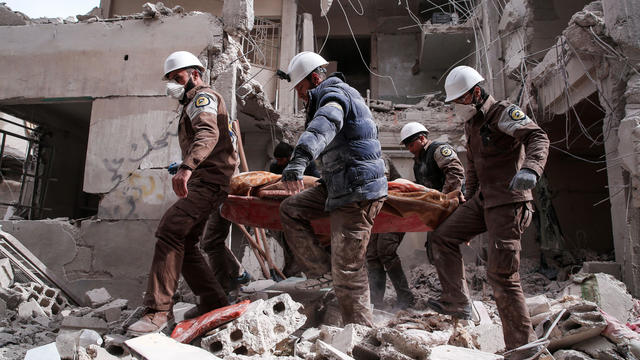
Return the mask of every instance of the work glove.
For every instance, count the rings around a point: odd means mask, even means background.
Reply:
[[[304,172],[310,161],[310,159],[303,153],[296,151],[293,158],[287,165],[283,171],[282,176],[282,181],[295,181],[302,180]]]
[[[526,190],[534,188],[537,182],[538,175],[532,170],[525,168],[521,168],[511,181],[509,186],[509,190]]]
[[[170,164],[167,169],[168,171],[171,175],[175,175],[177,172],[181,163],[174,162]]]

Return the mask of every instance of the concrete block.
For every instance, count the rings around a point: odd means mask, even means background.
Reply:
[[[88,329],[93,330],[101,334],[106,334],[108,327],[106,322],[102,319],[94,317],[78,317],[70,316],[64,318],[60,326],[61,329],[73,330],[77,330]]]
[[[223,5],[222,14],[224,25],[224,30],[229,33],[235,35],[245,35],[253,29],[254,21],[254,15],[253,0],[225,0]]]
[[[558,350],[552,354],[555,359],[558,360],[596,360],[584,353],[576,350]]]
[[[22,299],[21,293],[17,292],[12,289],[7,289],[0,287],[0,297],[6,304],[8,309],[15,310],[18,306],[23,300]]]
[[[629,317],[632,312],[634,302],[632,296],[628,293],[625,285],[610,275],[602,273],[592,274],[577,273],[572,279],[574,283],[563,289],[562,295],[573,295],[595,303],[604,311],[608,314],[623,322],[630,321]]]
[[[592,338],[574,345],[571,347],[574,349],[582,352],[596,359],[619,360],[626,359],[622,356],[616,351],[616,345],[604,337],[602,336],[597,336]]]
[[[125,343],[132,351],[132,353],[138,354],[148,360],[182,359],[197,360],[219,360],[220,358],[202,349],[189,345],[180,343],[162,334],[150,334],[127,340]]]
[[[424,358],[428,356],[432,347],[434,346],[447,344],[453,332],[452,330],[446,331],[428,331],[416,329],[409,329],[402,332],[396,329],[388,328],[379,328],[375,336],[378,340],[384,344],[391,344],[399,352],[412,358]]]
[[[59,360],[61,359],[56,347],[56,343],[52,341],[52,343],[28,350],[25,355],[24,360]]]
[[[268,352],[278,343],[286,338],[305,323],[307,317],[299,312],[302,305],[292,300],[288,294],[284,293],[268,300],[260,300],[250,304],[248,309],[242,316],[225,326],[213,331],[211,335],[204,337],[201,343],[201,347],[207,349],[217,356],[223,357],[233,354],[247,355],[264,354]]]
[[[549,336],[550,343],[548,347],[552,351],[562,348],[567,348],[574,344],[590,339],[597,336],[607,327],[607,323],[597,307],[594,303],[584,302],[575,305],[569,306],[559,322]],[[545,322],[538,326],[548,327],[551,323]],[[550,318],[555,320],[556,314]]]
[[[106,304],[113,300],[108,291],[104,288],[95,289],[85,292],[85,296],[89,305],[94,308],[96,308]]]
[[[330,344],[333,343],[334,339],[337,335],[343,331],[343,328],[338,327],[329,325],[321,325],[319,329],[320,330],[319,339],[325,342]]]
[[[31,318],[41,316],[48,316],[45,312],[35,299],[30,299],[29,301],[21,303],[18,307],[18,316],[21,318]]]
[[[528,308],[530,316],[532,317],[541,313],[548,312],[550,308],[550,303],[548,298],[544,295],[540,295],[532,297],[526,299],[526,304]]]
[[[68,306],[68,302],[66,298],[63,297],[59,289],[53,288],[35,283],[15,283],[11,289],[19,293],[24,302],[29,299],[34,299],[40,306],[46,315],[50,317],[59,314],[61,310]]]
[[[117,299],[108,303],[97,308],[92,312],[92,316],[96,316],[105,319],[109,323],[119,320],[122,314],[122,310],[127,308],[128,304],[128,300],[124,299]]]
[[[345,360],[354,360],[354,358],[350,356],[330,345],[326,343],[321,340],[316,340],[316,352],[317,354],[330,359]]]
[[[442,345],[433,348],[428,358],[430,360],[496,360],[504,359],[503,356],[476,350],[446,345]]]
[[[365,338],[372,334],[373,331],[374,330],[366,326],[355,324],[347,324],[341,332],[336,336],[334,336],[333,340],[334,341],[330,344],[339,350],[351,356],[352,354],[353,347],[359,343]]]
[[[481,324],[469,330],[470,334],[474,338],[479,350],[492,353],[497,353],[505,350],[505,343],[501,325],[492,323],[487,324]]]
[[[183,302],[179,302],[173,305],[173,313],[176,324],[184,320],[185,320],[184,315],[185,313],[196,306],[197,305],[189,303]]]
[[[14,280],[14,275],[13,271],[12,266],[8,258],[2,258],[0,261],[0,287],[9,288],[13,284]]]
[[[603,273],[611,275],[617,279],[621,281],[621,274],[622,272],[620,263],[612,262],[593,261],[583,262],[583,266],[580,272],[589,273]]]

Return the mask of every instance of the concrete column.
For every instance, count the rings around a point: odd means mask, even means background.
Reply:
[[[112,1],[110,0],[100,0],[100,6],[102,13],[102,18],[110,18],[112,14],[111,13],[111,5]]]
[[[315,51],[314,43],[314,39],[313,22],[312,14],[308,13],[303,13],[303,24],[302,29],[303,27],[302,46],[302,51]]]
[[[625,64],[622,60],[613,59],[608,61],[609,67],[601,67],[600,72],[609,70],[607,74],[598,74],[598,78],[605,79],[601,82],[602,92],[601,97],[606,97],[612,105],[612,110],[607,109],[604,130],[611,129],[605,139],[605,148],[608,171],[608,178],[615,253],[616,262],[621,263],[623,280],[634,298],[640,296],[640,268],[636,265],[640,263],[640,209],[634,205],[633,195],[635,185],[634,166],[626,168],[621,164],[632,160],[625,157],[622,162],[620,157],[629,154],[622,154],[620,148],[621,136],[628,137],[635,131],[618,132],[621,123],[637,114],[636,108],[637,90],[632,89],[631,83],[627,83],[629,72],[625,72]],[[617,0],[602,1],[606,28],[627,58],[633,58],[640,54],[640,41],[637,36],[640,31],[640,3],[635,1]],[[626,137],[623,141],[629,141]]]
[[[297,7],[296,0],[282,0],[281,32],[280,55],[280,68],[286,70],[290,61],[297,52],[296,45],[296,29]],[[278,96],[279,110],[282,114],[292,114],[294,111],[294,92],[289,91],[290,83],[285,80],[278,80],[278,86],[279,92]]]
[[[484,43],[481,39],[479,43],[486,47],[483,52],[479,53],[478,56],[482,56],[481,63],[484,63],[486,67],[487,89],[496,99],[502,99],[506,98],[503,72],[497,73],[503,67],[504,63],[499,60],[502,56],[502,48],[501,41],[493,41],[500,37],[498,29],[499,22],[491,19],[500,19],[501,14],[498,11],[496,7],[488,2],[483,2],[482,7],[482,31],[484,38]]]

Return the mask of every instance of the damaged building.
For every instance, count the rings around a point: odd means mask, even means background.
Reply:
[[[307,0],[169,1],[154,4],[143,1],[104,0],[90,13],[67,19],[31,18],[0,4],[0,84],[0,167],[1,265],[17,273],[1,287],[21,287],[22,294],[57,292],[44,297],[60,307],[48,306],[40,317],[63,317],[62,308],[87,307],[65,312],[65,316],[83,318],[97,313],[106,324],[79,326],[106,335],[116,322],[121,329],[141,303],[155,242],[155,230],[164,211],[176,201],[166,166],[181,159],[177,137],[178,105],[166,96],[161,74],[162,60],[175,50],[188,50],[205,64],[207,81],[224,97],[231,117],[239,122],[245,155],[244,170],[266,170],[279,140],[295,143],[304,126],[304,105],[275,74],[299,51],[316,51],[329,61],[328,72],[340,71],[365,98],[378,126],[380,143],[405,179],[413,180],[413,157],[399,142],[402,125],[414,121],[425,124],[432,139],[451,143],[465,162],[464,122],[453,105],[443,103],[444,76],[456,65],[471,65],[484,75],[486,88],[496,98],[515,102],[548,133],[551,144],[548,163],[535,193],[536,214],[522,241],[523,286],[541,338],[557,316],[562,319],[548,336],[550,351],[558,358],[572,359],[572,350],[597,359],[630,358],[605,331],[612,322],[598,312],[598,306],[623,324],[634,323],[640,291],[640,171],[636,152],[640,115],[640,3],[632,0],[442,0],[382,1]],[[359,329],[330,321],[332,299],[310,296],[322,306],[323,316],[313,315],[317,307],[299,311],[297,301],[264,295],[287,287],[265,290],[269,276],[240,228],[234,225],[227,243],[252,279],[266,282],[245,290],[266,303],[252,305],[247,314],[278,308],[269,326],[286,327],[286,336],[269,338],[273,343],[246,342],[244,351],[232,346],[244,320],[202,337],[202,348],[220,357],[267,354],[292,338],[287,336],[306,327],[291,358],[368,358],[361,353],[402,353],[395,358],[447,358],[448,350],[462,358],[489,358],[505,348],[493,338],[502,336],[482,270],[486,260],[486,237],[481,235],[463,250],[474,300],[489,300],[487,319],[462,331],[443,319],[424,320],[424,315],[406,314],[394,318],[386,330]],[[427,263],[424,247],[425,233],[408,233],[398,251],[416,296],[423,301],[438,287],[436,275]],[[284,268],[283,250],[275,239],[266,236],[266,250],[278,268]],[[26,350],[55,341],[52,323],[38,325],[49,329],[50,337],[32,335]],[[586,296],[577,289],[599,283],[603,296]],[[103,288],[109,301],[91,302],[88,292]],[[465,354],[437,345],[482,350],[484,354]],[[291,326],[278,321],[280,314],[297,314]],[[622,303],[603,303],[606,291],[620,297]],[[16,337],[0,336],[0,346],[17,343]],[[594,337],[615,346],[581,343]],[[542,305],[531,299],[543,293]],[[23,314],[40,311],[23,306]],[[563,335],[575,330],[576,338]]]

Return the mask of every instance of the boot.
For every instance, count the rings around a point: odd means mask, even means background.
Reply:
[[[229,305],[228,299],[224,293],[213,293],[211,294],[204,294],[199,296],[200,300],[199,304],[195,307],[188,310],[184,315],[184,319],[190,319],[198,317],[206,313],[219,308],[224,307]]]
[[[433,298],[428,298],[427,304],[431,309],[441,314],[445,315],[449,315],[456,318],[463,320],[472,320],[472,308],[470,302],[466,302],[455,304],[443,301],[439,299]]]
[[[401,309],[405,309],[414,305],[415,300],[413,295],[410,289],[409,289],[407,280],[405,275],[400,261],[396,261],[387,269],[387,273],[396,291],[397,295],[397,302],[396,306]]]
[[[153,333],[157,333],[163,331],[173,319],[173,315],[171,311],[157,311],[150,309],[146,309],[144,315],[136,322],[129,326],[127,330],[130,335],[137,336]]]
[[[368,269],[368,276],[370,291],[370,298],[372,303],[376,308],[380,308],[383,304],[384,295],[386,286],[386,273],[383,267],[379,263],[375,262],[368,262],[367,271]]]

